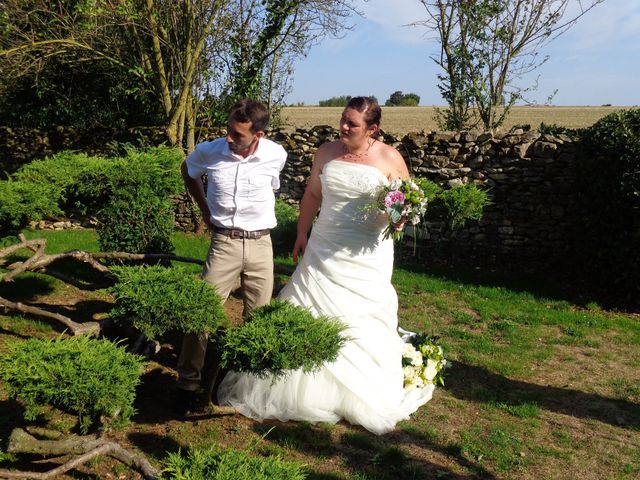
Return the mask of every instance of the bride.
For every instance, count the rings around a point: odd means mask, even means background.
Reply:
[[[344,346],[335,362],[325,364],[319,372],[308,374],[295,370],[283,379],[258,378],[250,374],[231,372],[224,378],[217,392],[220,405],[230,405],[246,416],[259,420],[265,419],[318,421],[334,423],[343,419],[379,435],[392,430],[397,422],[406,418],[432,397],[434,385],[408,391],[403,388],[402,342],[397,332],[397,295],[391,283],[393,263],[393,244],[391,239],[383,239],[382,231],[387,224],[386,214],[367,211],[361,207],[371,203],[374,189],[396,178],[407,178],[409,173],[402,157],[395,149],[376,139],[382,111],[375,101],[367,97],[354,97],[342,113],[339,140],[324,144],[318,149],[301,205],[293,254],[295,262],[303,255],[293,275],[278,297],[309,309],[312,313],[335,317],[349,326],[345,333],[351,340]]]

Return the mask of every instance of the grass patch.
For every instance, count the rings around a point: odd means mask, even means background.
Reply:
[[[498,471],[505,472],[524,466],[528,463],[523,451],[523,444],[512,427],[505,425],[490,425],[487,427],[475,426],[461,433],[460,449],[469,458],[480,463],[488,461],[494,462]]]
[[[257,457],[292,458],[309,465],[308,478],[317,480],[459,478],[566,478],[568,464],[572,475],[583,480],[610,478],[632,479],[640,473],[640,391],[637,373],[640,366],[640,322],[637,315],[606,311],[594,303],[581,308],[551,290],[548,285],[522,278],[505,280],[482,275],[471,277],[397,267],[392,280],[399,297],[399,322],[402,327],[439,336],[451,363],[445,387],[436,389],[433,400],[399,425],[393,433],[379,437],[344,422],[334,425],[271,421],[260,424],[240,416],[205,415],[192,422],[178,422],[166,416],[171,401],[167,383],[144,383],[135,404],[145,422],[131,426],[131,432],[145,432],[148,444],[141,446],[130,439],[130,446],[143,449],[159,466],[169,453],[219,444],[226,448],[252,448]],[[64,302],[97,294],[81,291],[41,274],[23,274],[11,284],[0,284],[0,296],[33,303]],[[52,338],[61,334],[47,323],[0,311],[0,355],[8,339],[18,337]],[[28,238],[48,238],[47,254],[76,249],[98,251],[97,238],[91,230],[26,232]],[[209,235],[177,234],[174,238],[175,254],[204,260],[209,246]],[[21,414],[22,407],[7,400],[4,392],[0,397],[0,437],[6,439]],[[163,368],[168,378],[175,366],[176,348],[163,345],[161,364],[154,362],[153,369]],[[95,479],[113,475],[114,463],[108,460],[95,463]],[[290,256],[275,259],[281,267],[293,267]],[[202,266],[179,263],[196,275]],[[607,460],[594,463],[593,451]],[[0,245],[15,243],[15,239],[0,239]],[[17,259],[29,256],[27,251],[16,254]],[[51,419],[67,429],[63,419]],[[0,392],[7,391],[0,379]],[[2,467],[11,466],[8,458]]]

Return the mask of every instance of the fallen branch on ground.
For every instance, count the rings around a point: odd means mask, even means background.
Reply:
[[[17,236],[20,242],[0,250],[0,267],[4,268],[10,272],[0,275],[0,282],[11,282],[19,275],[26,272],[33,272],[51,276],[82,290],[104,288],[113,285],[115,277],[106,266],[99,261],[104,259],[148,261],[155,260],[166,260],[203,265],[204,261],[199,259],[168,254],[138,254],[123,252],[91,252],[76,250],[51,255],[45,254],[46,244],[46,239],[36,239],[28,240],[21,234]],[[99,333],[103,323],[95,322],[78,323],[63,315],[0,297],[0,306],[10,310],[54,320],[60,323],[74,335],[94,334]],[[88,284],[52,269],[50,265],[64,259],[72,259],[86,264],[102,275],[103,281],[92,284]],[[12,263],[7,265],[6,257],[22,249],[32,250],[33,255],[25,261]],[[274,268],[276,273],[291,275],[293,268],[277,264]]]
[[[142,454],[135,454],[115,442],[91,435],[66,437],[59,440],[40,440],[21,428],[16,428],[12,431],[6,452],[17,454],[36,454],[46,456],[74,455],[74,457],[60,466],[46,472],[35,472],[0,469],[0,477],[10,479],[44,479],[53,478],[89,461],[94,458],[101,455],[108,455],[131,467],[136,469],[147,479],[156,479],[160,473]]]

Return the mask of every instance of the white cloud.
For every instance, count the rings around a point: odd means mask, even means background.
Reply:
[[[640,41],[640,5],[636,2],[630,2],[626,0],[607,0],[603,3],[596,6],[581,18],[577,22],[559,41],[563,42],[568,49],[583,51],[591,50],[604,51],[612,48],[623,49],[629,47],[635,49]],[[579,12],[578,3],[572,3],[571,7],[567,9],[565,19]]]
[[[428,31],[423,27],[411,27],[410,24],[423,20],[427,18],[426,10],[419,0],[361,0],[359,6],[367,20],[377,25],[383,29],[383,35],[387,38],[401,44],[415,45],[416,44],[424,44],[426,40],[425,35]]]

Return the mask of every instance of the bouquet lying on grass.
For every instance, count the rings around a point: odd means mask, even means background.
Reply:
[[[420,222],[426,211],[428,202],[434,198],[439,187],[429,180],[409,178],[404,180],[398,179],[391,181],[388,185],[384,185],[376,192],[373,207],[386,212],[389,217],[389,224],[383,232],[383,239],[391,237],[397,241],[402,239],[404,224],[416,225]]]
[[[340,350],[349,339],[342,334],[347,326],[335,319],[324,316],[314,317],[310,311],[283,300],[276,299],[264,306],[254,309],[245,323],[227,331],[222,341],[222,366],[235,371],[251,373],[262,378],[271,375],[276,379],[285,376],[292,370],[301,369],[306,373],[319,370],[323,363],[335,361]]]
[[[437,338],[423,334],[412,334],[406,331],[405,344],[402,358],[404,377],[404,389],[409,390],[416,388],[422,388],[429,384],[440,385],[444,385],[444,374],[443,370],[447,363],[442,347],[436,343]]]

